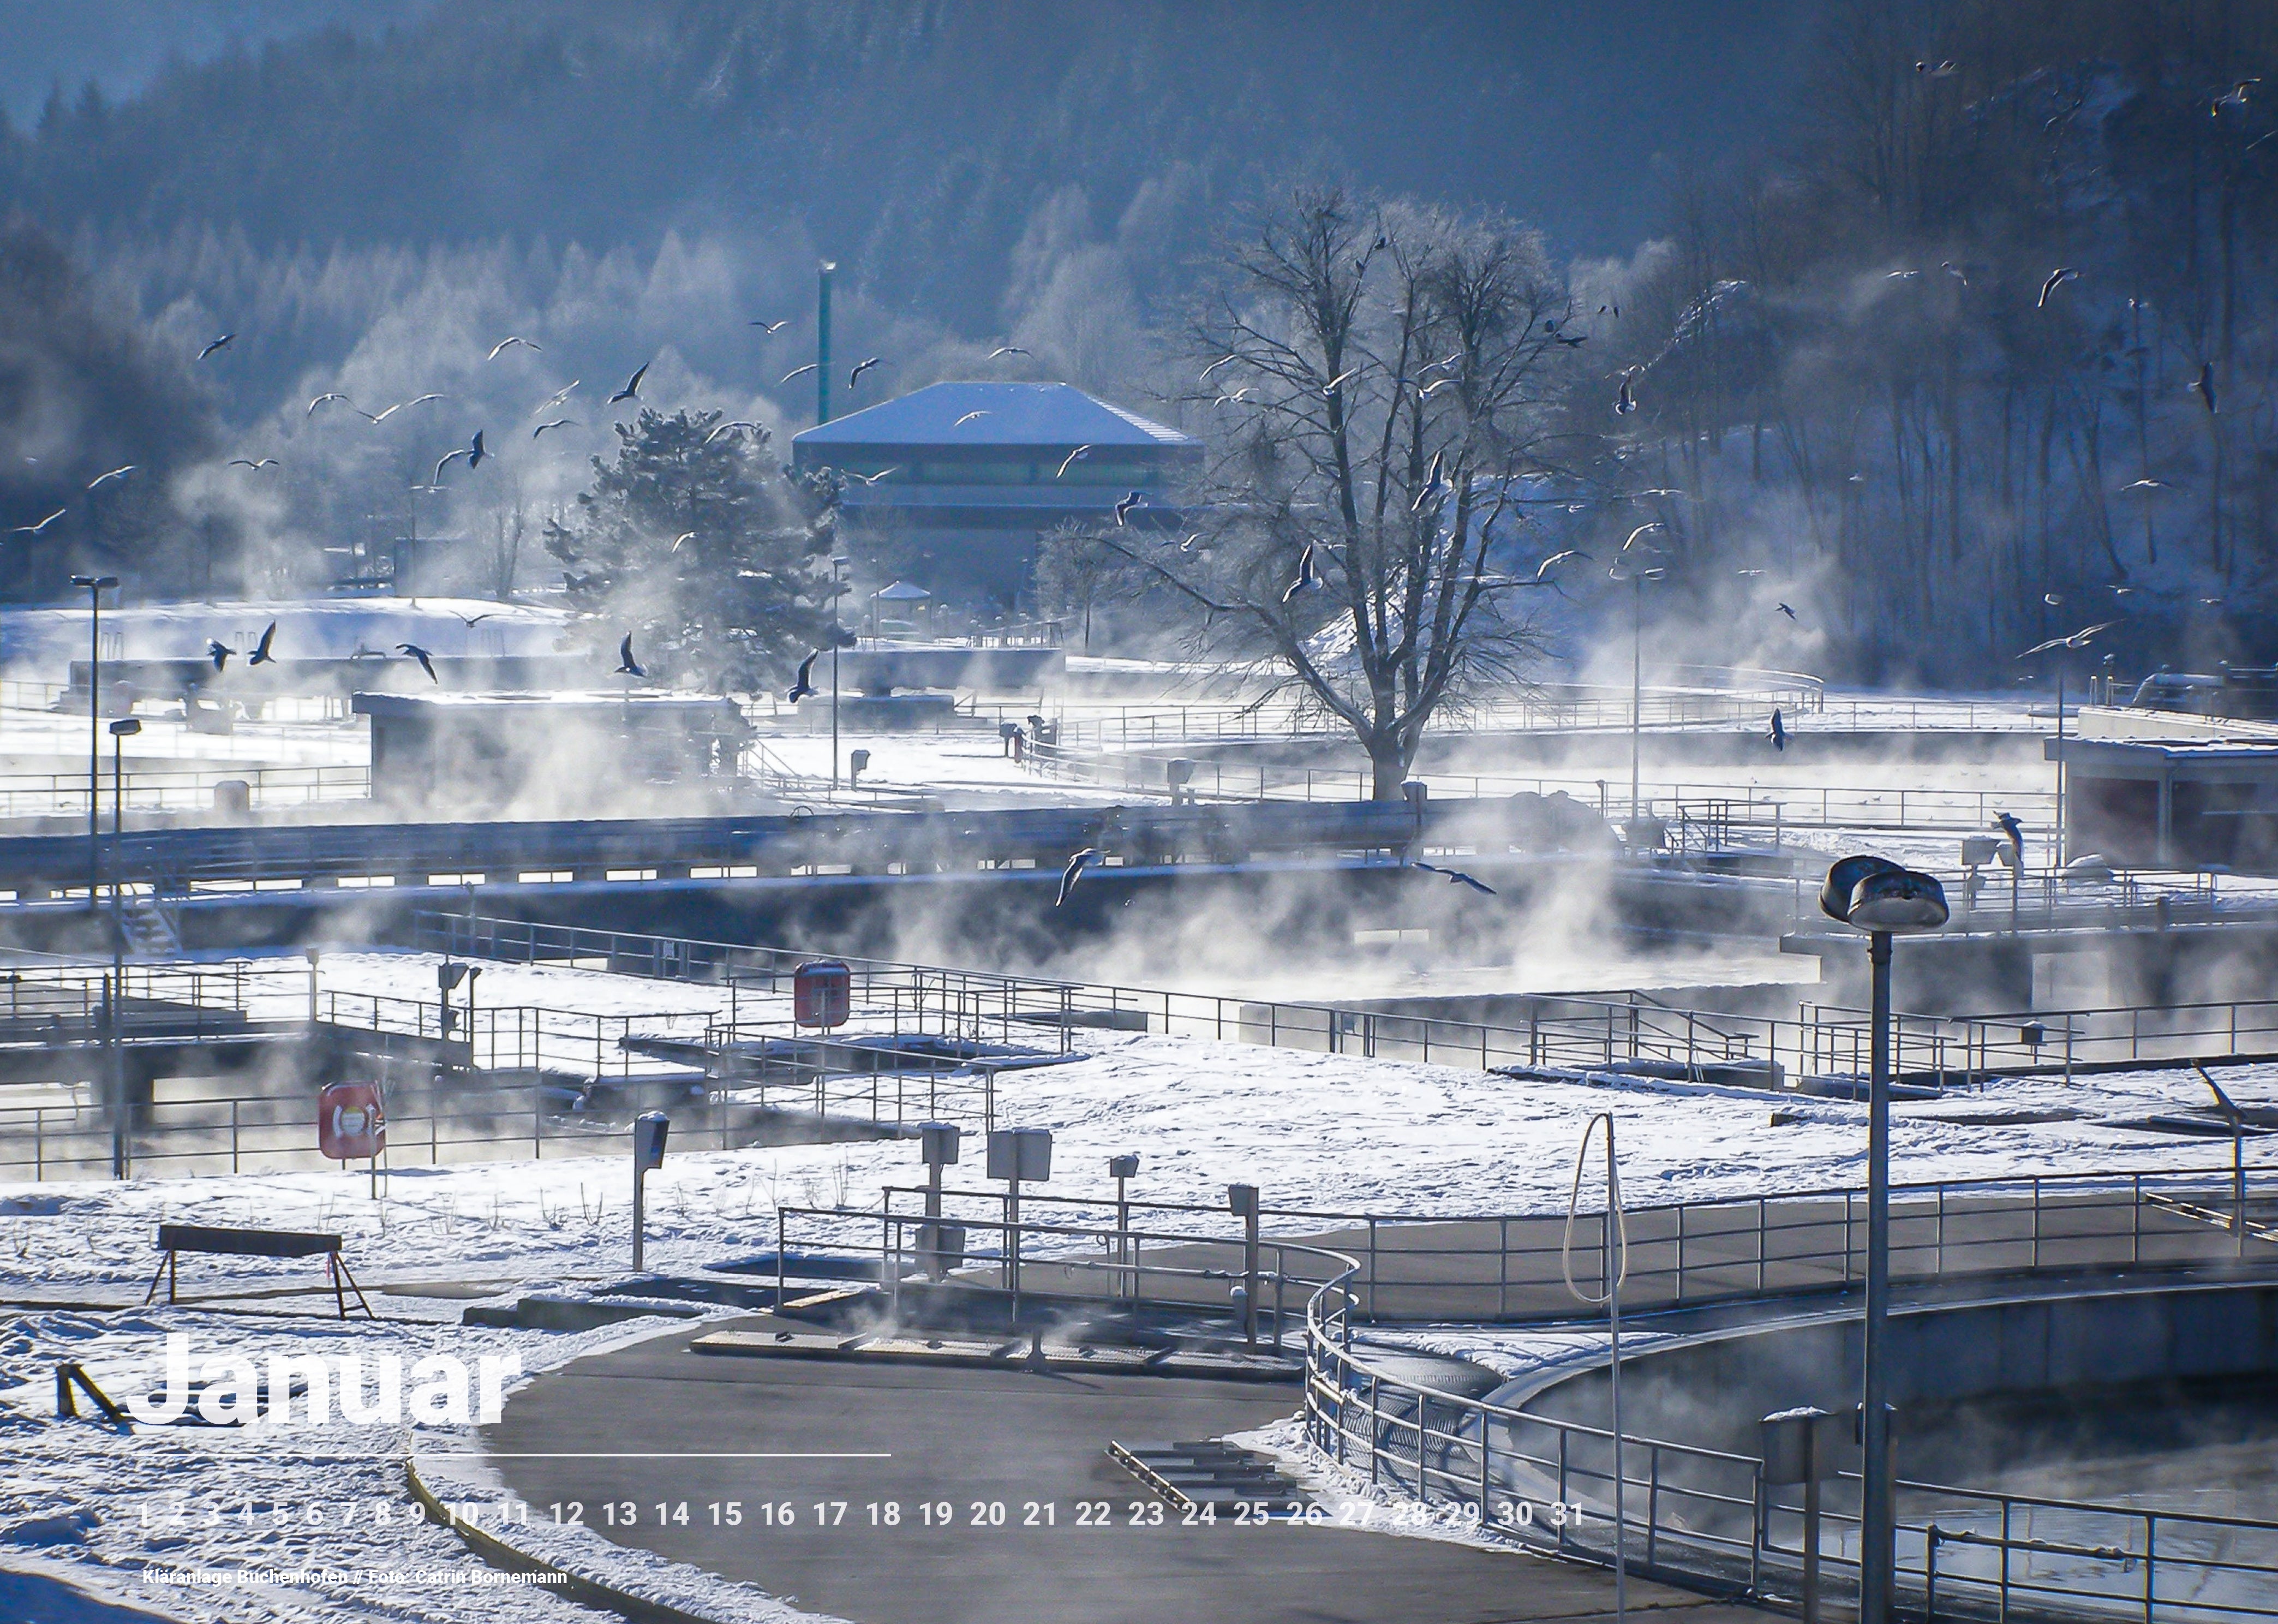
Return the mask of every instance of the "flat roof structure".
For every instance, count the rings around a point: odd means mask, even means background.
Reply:
[[[2152,710],[2089,708],[2078,714],[2079,733],[2045,741],[2046,755],[2062,762],[2067,781],[2067,848],[2075,854],[2100,853],[2122,865],[2183,868],[2221,867],[2245,872],[2278,872],[2278,724]]]
[[[1028,585],[1038,540],[1065,523],[1112,523],[1112,509],[1135,491],[1143,499],[1125,522],[1142,528],[1170,529],[1183,521],[1179,494],[1199,471],[1204,449],[1197,439],[1062,383],[944,382],[850,414],[792,437],[792,467],[807,472],[827,467],[863,477],[845,491],[841,509],[848,539],[890,571],[946,597],[1014,602]]]

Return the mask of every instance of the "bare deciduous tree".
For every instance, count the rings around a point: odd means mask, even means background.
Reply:
[[[1570,302],[1534,235],[1502,218],[1468,220],[1415,209],[1364,207],[1336,192],[1299,193],[1229,254],[1225,281],[1193,328],[1205,360],[1196,401],[1212,417],[1212,451],[1184,533],[1117,527],[1103,534],[1141,575],[1202,611],[1198,637],[1216,652],[1246,654],[1356,734],[1372,761],[1374,797],[1396,800],[1432,717],[1485,688],[1521,679],[1539,647],[1513,593],[1523,585],[1491,561],[1519,523],[1525,483],[1548,470],[1549,395],[1574,347],[1562,332]]]

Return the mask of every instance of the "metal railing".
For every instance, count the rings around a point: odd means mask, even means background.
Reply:
[[[857,1004],[893,1030],[1069,1049],[1074,1030],[1097,1026],[1486,1070],[1634,1069],[1647,1083],[1656,1067],[1683,1080],[1792,1085],[1799,1078],[1856,1082],[1869,1069],[1866,1012],[1801,1001],[1793,1018],[1675,1008],[1633,993],[1619,998],[1525,994],[1525,1019],[1497,1023],[952,969],[848,957]],[[2168,1062],[2278,1052],[2278,1000],[2240,1000],[2175,1007],[2129,1007],[2022,1017],[1900,1015],[1894,1019],[1893,1066],[1908,1082],[1941,1088],[1972,1085],[1991,1073],[2141,1061]],[[669,979],[718,980],[783,996],[798,965],[819,955],[783,949],[423,911],[415,920],[413,944],[432,951],[522,962],[556,962]]]

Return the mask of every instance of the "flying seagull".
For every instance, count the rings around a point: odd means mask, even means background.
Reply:
[[[1544,558],[1540,563],[1534,579],[1540,580],[1552,567],[1569,559],[1579,556],[1587,559],[1590,555],[1578,549],[1566,549]]]
[[[558,391],[533,412],[533,417],[541,416],[544,412],[562,403],[579,385],[582,379],[573,379],[572,383]]]
[[[632,635],[629,633],[622,640],[620,652],[620,662],[614,673],[636,678],[645,678],[646,672],[634,656]]]
[[[1777,605],[1778,611],[1784,614],[1793,621],[1797,620],[1796,611],[1789,605],[1784,601],[1780,601]]]
[[[1008,345],[999,347],[993,350],[989,357],[992,359],[1012,355],[1030,356],[1031,352],[1024,348]]]
[[[2022,659],[2056,649],[2077,649],[2086,647],[2094,635],[2117,623],[2098,623],[2088,626],[2068,636],[2048,640],[2020,654],[2014,658]]]
[[[2126,491],[2166,489],[2170,488],[2168,482],[2147,477],[2137,480],[2121,488]]]
[[[329,402],[338,401],[348,402],[353,408],[354,403],[350,397],[340,392],[328,392],[313,398],[309,403],[303,419],[312,416],[317,407]]]
[[[1621,376],[1621,379],[1613,410],[1617,416],[1625,416],[1635,412],[1639,407],[1632,388],[1632,373],[1625,371]]]
[[[2041,287],[2037,302],[2037,309],[2045,308],[2050,299],[2059,287],[2068,281],[2077,278],[2081,272],[2075,268],[2060,266],[2052,271]]]
[[[1093,448],[1089,444],[1079,446],[1071,451],[1060,465],[1055,475],[1056,479],[1064,476],[1073,463],[1088,456]]]
[[[1182,553],[1190,551],[1196,544],[1204,539],[1204,532],[1192,532],[1180,545],[1180,549]]]
[[[2208,412],[2213,415],[2218,411],[2218,394],[2213,363],[2209,360],[2204,363],[2197,379],[2190,387],[2200,395]]]
[[[432,663],[431,652],[419,646],[406,642],[396,646],[399,652],[416,659],[431,679],[440,684]]]
[[[1993,826],[2000,829],[2009,840],[2017,861],[2016,867],[2022,868],[2023,842],[2022,824],[2013,815],[2006,811],[1998,811],[1991,821]]]
[[[400,410],[427,402],[449,398],[445,395],[439,393],[427,393],[415,398],[389,406],[370,419],[376,424],[382,421]]]
[[[847,387],[851,389],[854,387],[864,372],[882,364],[882,356],[872,356],[858,363],[850,370]]]
[[[677,553],[682,544],[695,538],[697,532],[693,531],[680,533],[676,538],[669,549],[669,555]]]
[[[532,430],[531,438],[534,440],[550,430],[576,425],[576,420],[564,417],[547,421],[538,425]]]
[[[2061,607],[2064,598],[2059,594],[2052,592],[2044,594],[2043,602],[2051,607]]]
[[[969,422],[991,414],[985,408],[967,412],[955,420],[952,425],[952,428],[960,427]]]
[[[1335,393],[1343,384],[1357,375],[1363,369],[1357,365],[1332,379],[1324,387],[1325,395]]]
[[[440,460],[435,469],[434,483],[440,485],[444,470],[453,462],[462,457],[466,458],[470,471],[478,467],[488,454],[485,448],[483,431],[477,431],[469,447],[451,452]]]
[[[112,470],[100,475],[89,483],[86,488],[90,492],[104,483],[123,478],[134,471],[137,465],[128,464]]]
[[[14,527],[10,532],[38,535],[43,532],[47,527],[67,512],[67,509],[58,509],[36,524]]]
[[[769,336],[789,325],[789,318],[770,322],[763,319],[752,320],[748,325],[761,328],[762,332],[762,336]]]
[[[1771,713],[1770,725],[1770,738],[1777,751],[1784,752],[1786,747],[1787,734],[1781,710],[1776,707]]]
[[[1128,515],[1134,509],[1143,505],[1145,501],[1142,493],[1135,490],[1129,493],[1126,498],[1115,503],[1112,508],[1118,527],[1125,526],[1128,522]]]
[[[265,457],[256,460],[240,457],[230,459],[228,466],[242,466],[256,471],[267,467],[279,465],[277,459]]]
[[[2258,76],[2238,81],[2231,89],[2213,99],[2211,104],[2211,116],[2219,116],[2221,109],[2228,106],[2244,110],[2248,104],[2250,87],[2262,82]]]
[[[255,665],[274,663],[271,650],[272,642],[278,628],[278,622],[272,620],[266,627],[259,639],[256,647],[247,658],[248,665]]]
[[[1452,884],[1461,884],[1486,895],[1493,896],[1497,894],[1494,889],[1468,874],[1459,870],[1441,868],[1420,862],[1413,862],[1410,866],[1424,872],[1442,875]]]
[[[743,430],[762,434],[766,433],[759,424],[747,420],[729,420],[717,425],[707,433],[702,444],[708,445],[722,434],[736,430]]]
[[[208,655],[218,673],[224,670],[227,659],[237,653],[236,649],[225,645],[217,640],[209,639]]]
[[[509,335],[494,345],[488,354],[485,359],[495,359],[502,351],[510,347],[519,345],[535,351],[542,351],[542,347],[518,335]]]
[[[820,651],[810,652],[799,666],[794,683],[786,695],[786,702],[796,705],[802,698],[814,694],[817,691],[812,684],[811,676]]]
[[[236,336],[233,333],[225,333],[202,348],[196,358],[201,361],[231,344]]]
[[[1642,535],[1661,531],[1666,527],[1661,521],[1653,521],[1637,526],[1626,538],[1619,550],[1625,553]]]
[[[880,471],[875,474],[867,476],[847,470],[846,478],[868,486],[873,486],[894,472],[898,471],[898,464]]]
[[[1885,274],[1885,280],[1910,280],[1917,278],[1922,274],[1919,269],[1903,269],[1890,272]]]
[[[1314,562],[1316,543],[1309,541],[1301,555],[1296,578],[1289,585],[1281,596],[1280,602],[1286,606],[1302,591],[1316,585],[1318,580]]]
[[[1435,450],[1426,472],[1426,477],[1411,500],[1410,511],[1416,512],[1440,490],[1443,482],[1444,450]]]
[[[1429,386],[1418,389],[1418,398],[1428,398],[1441,389],[1459,383],[1461,379],[1453,376],[1439,379]]]
[[[1074,854],[1069,859],[1063,871],[1055,904],[1056,908],[1063,905],[1086,869],[1100,861],[1101,854],[1097,848],[1086,847]]]
[[[1238,358],[1237,355],[1230,354],[1210,364],[1201,373],[1198,381],[1206,382],[1212,374],[1224,365],[1231,364]]]
[[[614,404],[626,400],[638,398],[638,392],[644,377],[651,364],[644,364],[640,368],[637,369],[623,389],[610,397],[608,403]]]
[[[779,386],[789,382],[805,374],[818,371],[818,363],[809,363],[794,369],[785,374],[779,380]]]

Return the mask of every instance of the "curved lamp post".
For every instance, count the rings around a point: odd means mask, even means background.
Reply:
[[[1891,1076],[1891,969],[1892,936],[1935,932],[1947,922],[1948,909],[1939,880],[1878,857],[1862,855],[1843,858],[1829,869],[1819,900],[1826,915],[1868,933],[1871,971],[1871,1015],[1869,1174],[1861,1440],[1861,1624],[1888,1624],[1894,1597],[1895,1557],[1893,1489],[1888,1403],[1889,1367],[1885,1333],[1889,1295],[1889,1140]]]

